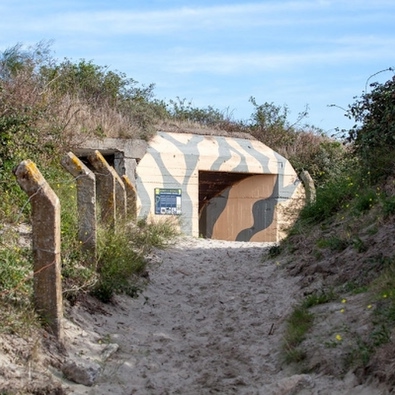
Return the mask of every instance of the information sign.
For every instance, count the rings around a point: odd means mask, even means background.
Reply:
[[[155,188],[155,215],[181,215],[181,206],[182,190],[180,189]]]

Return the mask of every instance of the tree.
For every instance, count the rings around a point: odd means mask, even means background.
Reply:
[[[348,133],[348,141],[352,143],[356,154],[360,161],[361,165],[372,181],[384,178],[393,173],[395,169],[395,157],[394,153],[395,137],[395,76],[383,84],[377,82],[370,84],[372,90],[363,94],[360,99],[356,100],[354,104],[349,106],[347,114],[350,119],[354,119],[356,123],[352,129]]]

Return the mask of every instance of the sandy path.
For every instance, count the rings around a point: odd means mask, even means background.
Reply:
[[[93,387],[70,384],[71,394],[120,394],[124,395],[141,394],[286,394],[278,383],[288,375],[281,370],[279,352],[285,317],[295,302],[294,297],[299,292],[295,279],[285,276],[284,271],[273,263],[262,262],[262,257],[267,251],[268,246],[260,243],[240,243],[184,238],[173,247],[156,253],[161,264],[153,264],[150,274],[150,284],[138,299],[120,297],[116,306],[106,305],[107,314],[90,314],[75,307],[74,314],[87,330],[85,342],[98,341],[98,337],[119,345],[119,350],[106,362],[102,374]],[[335,394],[334,382],[321,380],[318,385],[315,379],[315,390],[306,388],[299,394]],[[330,386],[332,390],[320,391],[316,388]]]

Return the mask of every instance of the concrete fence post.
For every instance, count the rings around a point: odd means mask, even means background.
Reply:
[[[125,186],[127,201],[127,212],[128,218],[133,219],[131,220],[135,221],[137,217],[137,192],[135,187],[130,180],[127,175],[123,175],[122,178],[123,181]]]
[[[97,237],[96,214],[96,181],[94,173],[75,155],[71,152],[68,152],[61,160],[62,166],[75,178],[77,187],[77,200],[79,228],[78,231],[78,238],[82,245],[82,251],[88,254],[92,260],[96,265]]]
[[[60,342],[63,340],[63,332],[62,323],[63,313],[61,281],[61,267],[60,250],[61,246],[60,233],[60,202],[56,195],[35,165],[31,160],[24,160],[13,170],[18,183],[28,196],[32,206],[32,216],[34,271],[34,300],[36,309],[46,322],[49,328]]]
[[[126,211],[126,196],[125,187],[122,181],[116,172],[107,162],[101,153],[97,150],[87,158],[93,166],[96,179],[97,199],[99,203],[101,212],[101,220],[106,222],[111,225],[115,225],[117,217],[125,217]]]
[[[304,170],[300,173],[300,177],[303,183],[305,189],[306,195],[306,201],[309,205],[310,204],[314,203],[316,198],[316,190],[313,179],[312,178],[308,171]]]
[[[111,168],[114,174],[115,184],[116,209],[116,212],[117,218],[125,220],[127,213],[127,199],[126,188],[124,183],[122,179],[118,174],[113,168]]]

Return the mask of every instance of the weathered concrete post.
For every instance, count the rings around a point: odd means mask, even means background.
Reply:
[[[115,170],[111,167],[112,170],[114,174],[115,184],[116,209],[116,212],[117,218],[121,219],[125,219],[126,218],[127,210],[127,199],[126,188],[124,183],[122,179]]]
[[[63,333],[62,322],[63,314],[61,280],[61,270],[60,249],[61,245],[60,234],[60,203],[58,198],[33,162],[29,160],[24,160],[13,170],[18,183],[27,194],[31,202],[32,208],[33,247],[34,265],[34,296],[35,306],[38,312],[47,323],[50,329],[60,342],[63,340]]]
[[[79,221],[78,239],[82,244],[82,251],[86,252],[92,259],[92,262],[96,262],[97,235],[96,216],[96,181],[94,173],[75,155],[71,152],[69,152],[61,159],[61,163],[64,168],[71,173],[76,180],[77,190],[78,222]]]
[[[131,220],[135,221],[137,217],[137,192],[135,187],[130,180],[126,175],[122,175],[122,179],[124,183],[126,191],[127,203],[127,212],[128,216]]]
[[[312,178],[308,171],[304,170],[300,173],[300,177],[303,183],[306,193],[306,202],[309,204],[314,203],[316,198],[316,191],[313,179]]]
[[[97,196],[101,211],[101,219],[111,225],[114,225],[116,221],[116,217],[125,217],[126,211],[126,196],[125,187],[122,181],[116,172],[107,162],[101,153],[97,150],[87,158],[95,169]]]

